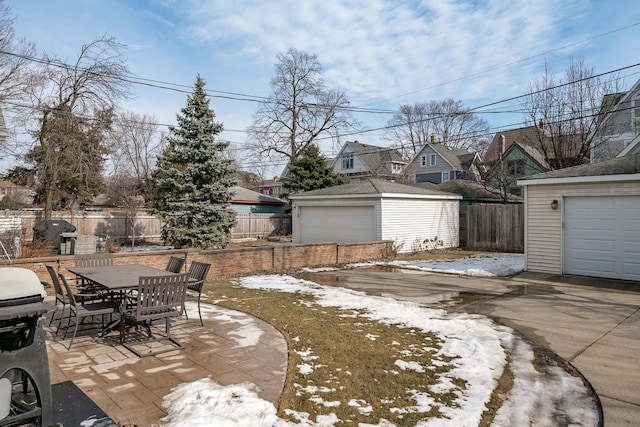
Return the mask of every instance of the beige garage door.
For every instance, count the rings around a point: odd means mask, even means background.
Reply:
[[[563,255],[564,273],[631,280],[640,280],[640,196],[611,196],[607,197],[565,197],[563,244]]]
[[[320,207],[314,206],[304,206],[299,208],[300,222],[300,239],[302,243],[336,242],[340,243],[353,242],[374,241],[376,236],[375,229],[374,206],[324,206]]]

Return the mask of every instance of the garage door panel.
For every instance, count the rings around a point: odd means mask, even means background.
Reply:
[[[565,273],[636,280],[640,280],[640,196],[610,196],[606,197],[566,197],[564,203],[563,264]]]
[[[583,275],[594,275],[598,276],[601,272],[613,273],[615,270],[615,264],[611,261],[607,261],[588,259],[575,259],[573,266],[577,270],[585,272]],[[587,274],[586,272],[589,272],[593,274]]]
[[[611,240],[606,241],[602,240],[598,241],[593,239],[575,239],[570,242],[569,248],[575,250],[576,252],[585,251],[585,252],[592,251],[596,252],[601,251],[615,251],[615,242]]]
[[[607,219],[596,219],[592,218],[586,219],[576,219],[574,224],[574,228],[580,230],[590,231],[597,230],[604,230],[611,231],[615,230],[615,221]]]
[[[302,243],[337,242],[341,243],[352,242],[370,241],[375,240],[375,233],[374,210],[373,206],[345,206],[341,207],[331,206],[306,206],[300,208],[300,234]]]

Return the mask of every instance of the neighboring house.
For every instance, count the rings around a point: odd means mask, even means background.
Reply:
[[[1,143],[5,142],[9,135],[9,134],[6,127],[2,111],[0,108],[0,143]]]
[[[376,178],[389,179],[394,179],[401,175],[406,163],[396,149],[363,144],[357,141],[346,141],[335,159],[331,162],[330,166],[336,174],[342,174],[347,176],[352,179]]]
[[[291,195],[293,243],[309,243],[332,242],[341,243],[392,240],[398,252],[407,252],[438,248],[458,247],[459,243],[459,201],[462,197],[454,194],[376,179],[364,179],[341,185]]]
[[[465,179],[475,181],[480,181],[483,168],[482,162],[477,153],[472,153],[464,149],[453,148],[441,143],[436,143],[433,141],[425,144],[409,162],[405,169],[404,174],[411,183],[422,183],[427,182],[438,184],[455,179]]]
[[[517,179],[528,176],[548,171],[551,169],[540,151],[532,146],[515,141],[508,145],[504,142],[506,138],[504,135],[500,135],[501,143],[499,146],[501,149],[496,160],[493,160],[489,163],[485,162],[488,169],[485,176],[485,181],[488,185],[497,189],[504,195],[511,194],[523,197],[523,188],[517,185]]]
[[[605,95],[599,112],[597,129],[593,137],[592,162],[597,162],[613,158],[627,147],[640,133],[640,80],[638,80],[630,90],[626,92]]]
[[[548,170],[561,168],[563,164],[572,163],[579,163],[583,146],[581,135],[552,135],[547,128],[545,122],[541,120],[538,126],[532,126],[504,131],[495,134],[483,159],[486,166],[490,169],[498,163],[504,154],[513,144],[518,143],[531,158]]]
[[[640,281],[640,154],[630,154],[620,158],[548,172],[519,180],[517,184],[525,186],[525,269],[529,271],[556,274],[572,274]]]
[[[270,180],[263,180],[261,183],[257,184],[253,190],[265,195],[275,197],[279,197],[282,193],[282,182],[279,177],[275,177]]]
[[[232,188],[234,195],[230,201],[231,207],[238,213],[262,213],[279,214],[284,213],[287,204],[284,200],[266,195],[239,186],[235,186]]]

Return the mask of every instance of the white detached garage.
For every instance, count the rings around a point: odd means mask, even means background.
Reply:
[[[399,252],[409,252],[415,249],[457,247],[459,242],[459,195],[415,187],[377,179],[368,179],[338,186],[320,189],[291,195],[293,239],[293,243],[310,243],[333,242],[342,243],[393,240]]]
[[[598,163],[573,167],[532,176],[518,181],[525,189],[525,269],[529,271],[559,274],[570,274],[640,281],[640,155],[636,154]]]

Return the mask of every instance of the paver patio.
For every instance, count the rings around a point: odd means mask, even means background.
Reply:
[[[48,357],[52,384],[71,380],[116,422],[122,425],[154,426],[159,424],[166,413],[162,405],[163,398],[177,385],[208,377],[224,385],[248,382],[255,384],[260,397],[277,405],[284,385],[287,359],[287,345],[280,333],[267,323],[235,311],[216,307],[216,311],[224,315],[204,320],[204,326],[200,326],[198,317],[180,318],[173,323],[171,329],[173,336],[187,347],[183,350],[178,350],[142,358],[138,357],[121,345],[115,337],[95,338],[95,328],[91,335],[79,333],[70,350],[66,349],[71,337],[62,340],[62,333],[56,336],[54,327],[46,327]],[[241,344],[242,326],[248,321],[261,332],[254,331],[259,337],[257,343]],[[161,325],[156,329],[163,332],[165,328]]]

